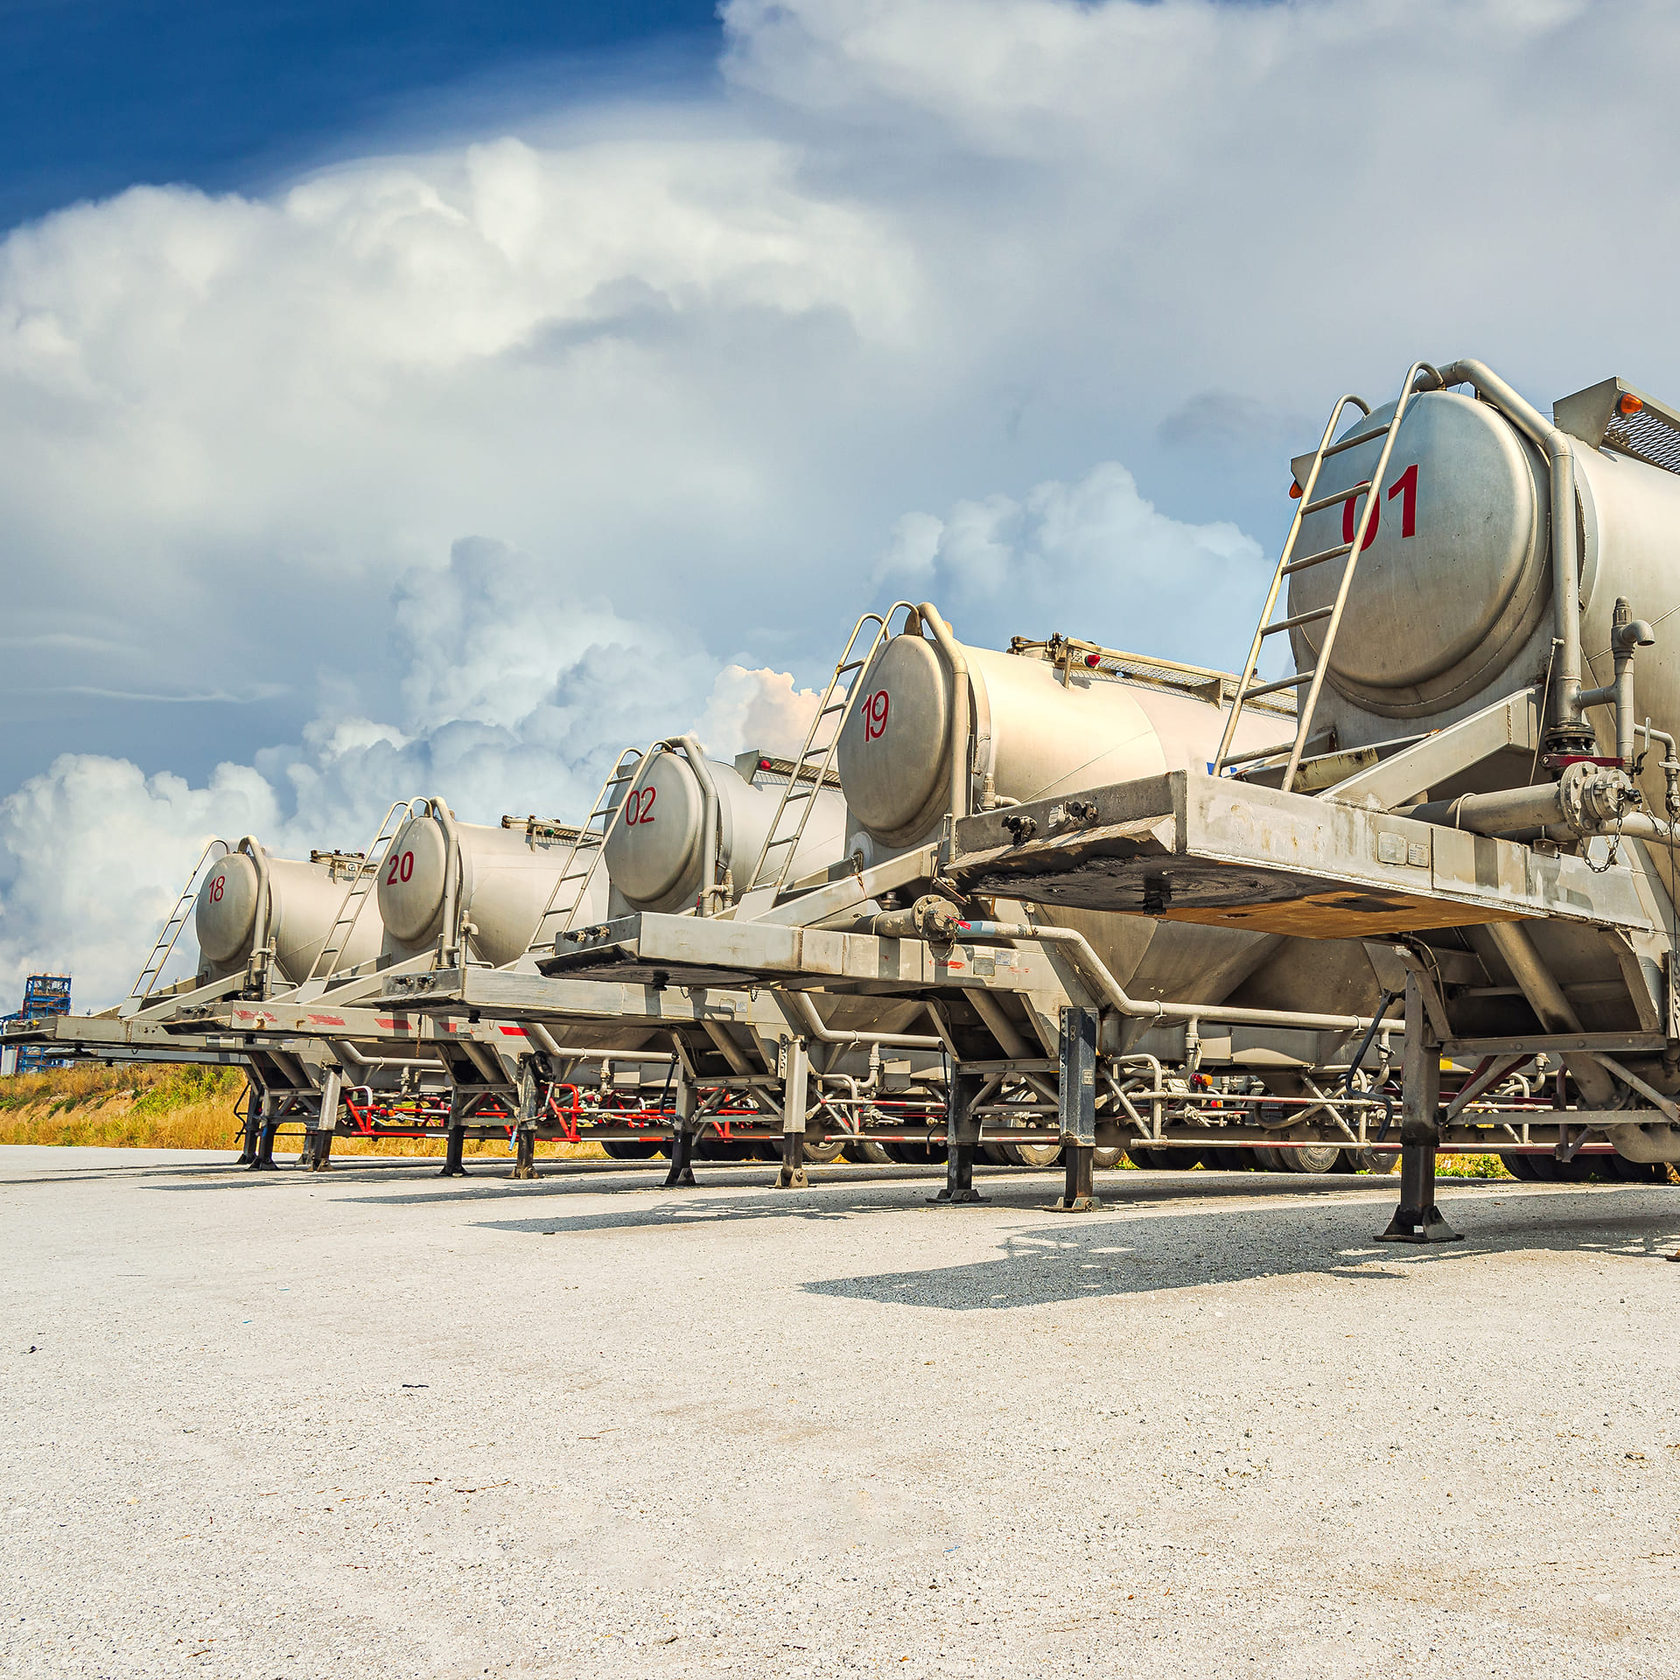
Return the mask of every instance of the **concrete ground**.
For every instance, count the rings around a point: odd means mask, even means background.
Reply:
[[[1680,1192],[1668,1188],[1443,1183],[1442,1201],[1465,1243],[1424,1250],[1377,1246],[1393,1181],[1132,1172],[1101,1174],[1104,1212],[1056,1216],[1053,1175],[990,1172],[980,1208],[929,1208],[935,1171],[828,1168],[803,1193],[769,1191],[767,1167],[703,1167],[701,1188],[664,1194],[649,1169],[557,1162],[531,1185],[482,1164],[467,1182],[435,1178],[436,1162],[344,1162],[327,1175],[247,1175],[211,1157],[15,1147],[0,1153],[0,1672],[21,1676],[460,1676],[898,1675],[1667,1676],[1680,1672],[1680,1265]]]

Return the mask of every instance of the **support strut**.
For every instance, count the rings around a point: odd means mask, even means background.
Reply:
[[[262,1126],[262,1098],[258,1087],[253,1080],[248,1084],[244,1120],[241,1133],[242,1148],[236,1164],[249,1168],[257,1163],[258,1147]]]
[[[937,1204],[977,1203],[985,1200],[973,1186],[974,1161],[980,1143],[981,1127],[973,1108],[985,1082],[980,1075],[964,1072],[959,1064],[953,1066],[947,1100],[947,1183],[930,1202]]]
[[[694,1112],[696,1105],[695,1087],[684,1071],[676,1074],[676,1108],[670,1144],[670,1166],[661,1188],[694,1186],[695,1180],[692,1164],[695,1140]]]
[[[1065,1168],[1064,1194],[1055,1205],[1055,1211],[1084,1212],[1096,1210],[1100,1205],[1094,1193],[1094,1171],[1096,1140],[1096,1099],[1095,1088],[1098,1011],[1080,1006],[1066,1006],[1060,1010],[1058,1111]]]
[[[538,1176],[535,1166],[536,1129],[539,1101],[539,1086],[534,1068],[528,1058],[522,1065],[519,1086],[519,1104],[515,1127],[515,1160],[511,1177],[516,1180],[533,1180]]]
[[[1408,971],[1405,995],[1405,1030],[1399,1207],[1378,1241],[1421,1244],[1463,1240],[1446,1221],[1435,1201],[1436,1158],[1440,1140],[1440,1046],[1425,1009],[1420,976]]]
[[[463,1161],[465,1137],[464,1095],[458,1086],[451,1089],[449,1122],[446,1134],[446,1152],[445,1163],[438,1176],[446,1177],[467,1176]]]
[[[324,1073],[314,1125],[306,1131],[300,1164],[313,1173],[325,1171],[331,1167],[331,1153],[338,1117],[341,1077],[335,1068]]]
[[[273,1149],[279,1121],[278,1114],[279,1099],[274,1093],[265,1093],[262,1100],[262,1109],[254,1156],[248,1170],[274,1170]]]
[[[809,1063],[808,1049],[804,1039],[796,1037],[783,1041],[782,1049],[784,1081],[783,1090],[781,1161],[775,1187],[779,1189],[809,1187],[803,1157],[807,1102]]]

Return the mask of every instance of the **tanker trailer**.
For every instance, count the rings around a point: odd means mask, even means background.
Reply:
[[[518,962],[531,951],[546,920],[596,919],[606,910],[606,883],[592,861],[600,840],[595,834],[533,819],[504,818],[500,827],[459,822],[441,798],[416,801],[416,809],[397,831],[381,867],[377,893],[389,959],[406,960],[435,950],[440,966],[452,967],[470,959],[499,968]]]
[[[1042,643],[1016,638],[1007,652],[960,644],[931,607],[923,606],[897,635],[883,636],[858,680],[859,692],[839,735],[837,763],[854,829],[848,848],[869,864],[938,839],[954,812],[1001,811],[1006,825],[1013,806],[1062,797],[1109,781],[1159,775],[1188,766],[1204,773],[1226,723],[1231,677],[1117,653],[1060,637]],[[1360,944],[1351,941],[1315,948],[1307,964],[1285,936],[1062,908],[1043,906],[1042,923],[1078,933],[1122,987],[1141,1001],[1356,1015],[1370,1012],[1383,992]],[[1298,1099],[1303,1088],[1299,1070],[1336,1049],[1342,1038],[1244,1029],[1232,1036],[1233,1059],[1261,1074],[1274,1098]],[[1346,1134],[1331,1121],[1317,1146],[1297,1135],[1265,1163],[1321,1172],[1337,1164],[1341,1151],[1328,1138]],[[1236,731],[1242,743],[1275,737],[1294,709],[1275,703],[1271,715],[1257,708]],[[1118,1054],[1139,1049],[1151,1023],[1144,1017],[1121,1023],[1106,1048]],[[1194,1164],[1194,1152],[1143,1155],[1148,1164]],[[1243,1153],[1227,1150],[1210,1164],[1244,1165]]]
[[[624,798],[624,808],[605,841],[604,858],[613,887],[613,914],[634,910],[668,911],[694,909],[707,916],[727,907],[756,885],[784,791],[761,780],[764,773],[777,774],[775,761],[759,753],[744,753],[733,764],[707,759],[692,736],[657,742],[644,758]],[[810,804],[786,874],[791,882],[826,871],[845,855],[846,817],[844,801],[836,787],[807,776],[795,791]],[[791,765],[781,775],[799,780]]]
[[[1342,557],[1292,573],[1286,614],[1305,620],[1290,632],[1299,671],[1322,670],[1313,728],[1321,741],[1403,761],[1405,745],[1531,696],[1539,737],[1535,751],[1446,762],[1401,791],[1391,765],[1382,804],[1429,820],[1597,860],[1625,857],[1634,865],[1661,932],[1633,943],[1632,961],[1654,972],[1674,965],[1672,822],[1679,811],[1680,645],[1659,631],[1680,597],[1680,415],[1617,378],[1557,401],[1550,423],[1481,363],[1464,362],[1410,376],[1401,397],[1354,421],[1323,454],[1295,547],[1308,555],[1344,546]],[[1456,1005],[1468,1031],[1511,1032],[1546,1023],[1566,1032],[1628,1033],[1652,1025],[1645,986],[1628,983],[1629,941],[1589,925],[1554,918],[1469,925],[1459,937],[1435,936],[1479,963],[1488,984]],[[1598,1109],[1631,1100],[1629,1086],[1579,1057],[1569,1067],[1584,1102]],[[1610,1141],[1637,1161],[1680,1156],[1680,1136],[1616,1127]],[[1628,1055],[1625,1066],[1663,1095],[1680,1091],[1672,1042],[1668,1055]],[[1553,1175],[1551,1157],[1516,1155],[1511,1164]],[[1314,458],[1296,460],[1294,492],[1304,492]]]
[[[276,857],[249,835],[211,868],[197,895],[193,918],[200,954],[199,984],[208,984],[245,972],[247,991],[261,997],[271,987],[270,968],[287,984],[300,985],[313,974],[331,935],[339,948],[329,954],[328,968],[337,973],[373,962],[380,954],[382,936],[377,910],[363,899],[352,926],[334,929],[356,880],[376,866],[359,854],[315,851],[307,862]]]
[[[834,775],[750,751],[729,763],[707,759],[692,736],[655,742],[641,762],[602,847],[602,861],[610,877],[612,914],[640,911],[721,914],[776,875],[790,887],[825,876],[846,859],[847,816]],[[852,1044],[833,1046],[816,1078],[818,1092],[845,1080],[878,1086],[883,1076],[880,1056],[868,1050],[883,1035],[916,1039],[895,1046],[906,1082],[914,1072],[943,1075],[936,1038],[913,1030],[923,1012],[916,1003],[819,994],[803,999],[823,1033],[859,1036]],[[807,1138],[803,1148],[807,1160],[831,1161],[843,1152],[862,1163],[938,1158],[924,1145],[859,1137],[850,1142]],[[777,821],[797,811],[797,822]]]

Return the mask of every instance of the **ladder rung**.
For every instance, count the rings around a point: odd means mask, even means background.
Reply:
[[[1342,492],[1335,493],[1307,504],[1301,509],[1302,516],[1330,507],[1342,504],[1371,488],[1370,481],[1366,480],[1354,485]]]
[[[1380,441],[1386,434],[1388,427],[1384,427],[1372,432],[1353,436],[1337,441],[1324,449],[1321,459],[1326,459],[1350,449],[1361,445]]]
[[[1330,606],[1301,613],[1265,626],[1262,630],[1262,637],[1269,636],[1308,623],[1330,617],[1334,611],[1334,607]]]
[[[1347,542],[1336,547],[1310,555],[1302,559],[1290,562],[1281,568],[1280,576],[1288,576],[1297,571],[1306,569],[1346,555],[1351,552],[1352,542]]]
[[[1244,703],[1268,694],[1291,688],[1297,688],[1310,682],[1316,674],[1315,669],[1304,672],[1299,672],[1289,677],[1246,689],[1240,697]]]
[[[1220,761],[1222,768],[1256,761],[1283,755],[1292,751],[1295,743],[1293,738],[1265,748],[1253,749],[1227,755]]]
[[[841,701],[824,706],[819,712],[818,717],[825,716],[835,712],[844,710],[846,706],[847,702]]]

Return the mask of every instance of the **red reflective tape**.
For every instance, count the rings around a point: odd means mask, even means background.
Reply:
[[[503,1025],[500,1030],[504,1036],[513,1036],[524,1037],[528,1036],[526,1030],[518,1027],[510,1027]]]
[[[319,1025],[346,1026],[344,1018],[336,1016],[316,1014],[309,1014],[304,1018],[312,1024]]]

